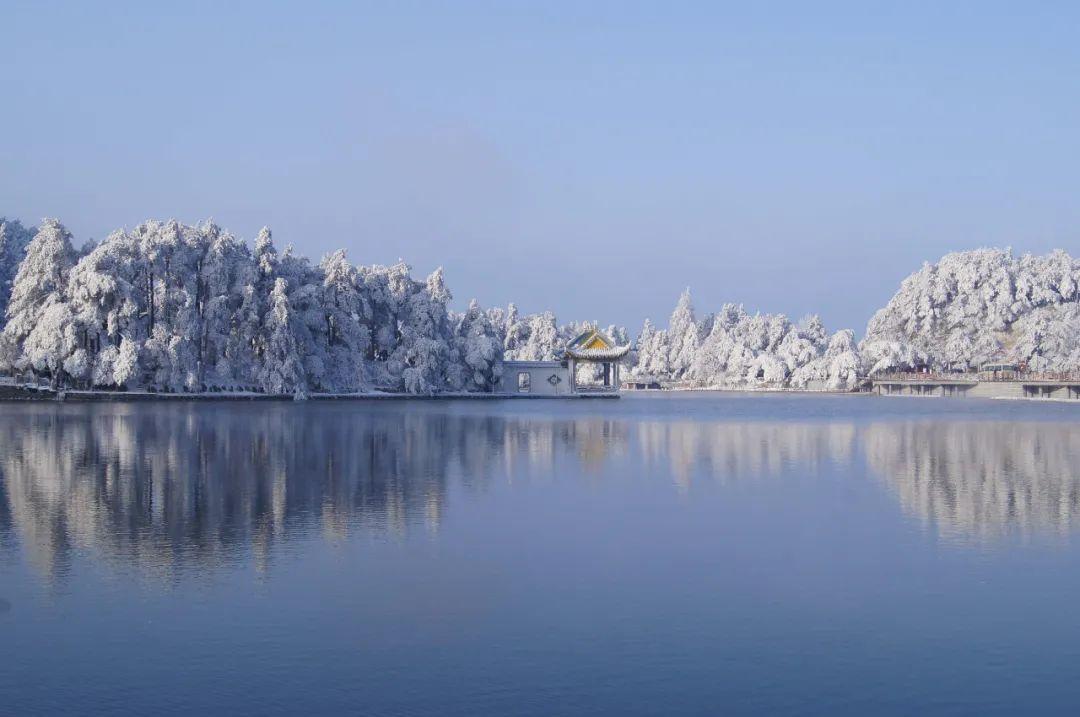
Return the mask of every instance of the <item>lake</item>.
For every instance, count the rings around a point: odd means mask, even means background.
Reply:
[[[413,401],[405,402],[0,404],[0,714],[162,715],[366,714],[370,715],[959,714],[1075,713],[1080,685],[1080,407],[1055,403],[837,396],[662,393],[604,401]]]

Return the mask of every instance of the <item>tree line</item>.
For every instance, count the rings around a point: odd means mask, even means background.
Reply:
[[[421,394],[489,389],[503,352],[489,314],[473,303],[463,314],[447,310],[451,295],[439,269],[422,281],[412,278],[408,264],[354,266],[342,250],[326,255],[317,265],[288,248],[279,252],[268,229],[261,230],[253,248],[210,221],[193,227],[174,221],[148,221],[129,231],[119,230],[97,245],[74,249],[70,232],[57,220],[49,219],[33,235],[14,221],[0,223],[0,270],[10,277],[4,303],[6,322],[0,340],[0,363],[11,371],[28,372],[62,386],[165,391],[256,391],[303,396],[310,392],[345,393],[377,388]]]
[[[0,217],[0,371],[48,380],[56,387],[173,392],[251,391],[302,397],[312,393],[351,393],[376,390],[417,394],[492,391],[506,360],[555,360],[567,342],[594,322],[559,324],[552,312],[521,315],[515,306],[484,308],[472,301],[463,313],[449,308],[452,297],[440,268],[422,280],[412,277],[410,265],[353,265],[341,249],[314,263],[287,247],[279,252],[269,229],[260,230],[253,247],[215,224],[148,221],[76,250],[70,232],[56,219],[46,219],[35,231]],[[870,320],[865,339],[857,344],[850,329],[830,334],[816,314],[795,322],[780,314],[749,313],[739,304],[725,304],[717,313],[696,314],[688,289],[682,294],[664,329],[647,320],[635,338],[624,327],[608,326],[605,331],[620,345],[631,344],[623,375],[711,388],[791,387],[848,390],[870,373],[900,370],[972,370],[989,360],[1013,360],[1040,370],[1080,370],[1080,263],[1063,252],[1016,258],[1006,249],[953,253],[907,277],[892,300]]]

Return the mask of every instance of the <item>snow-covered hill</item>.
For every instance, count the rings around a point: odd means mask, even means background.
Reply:
[[[873,315],[860,348],[868,372],[924,367],[935,369],[976,369],[987,362],[1023,362],[1035,371],[1074,371],[1080,368],[1080,261],[1059,250],[1044,256],[1014,256],[1009,249],[984,249],[948,254],[935,264],[929,263],[903,281],[900,288],[886,306]]]

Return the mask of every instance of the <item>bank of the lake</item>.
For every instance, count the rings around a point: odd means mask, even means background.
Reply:
[[[51,388],[30,385],[20,386],[0,385],[0,401],[98,402],[199,401],[236,401],[240,402],[263,401],[275,402],[305,400],[316,401],[331,401],[484,400],[536,400],[559,399],[579,400],[614,399],[619,397],[618,393],[584,393],[560,395],[512,394],[446,392],[434,394],[416,394],[381,392],[347,393],[307,393],[299,397],[294,395],[247,392],[179,392],[173,393],[159,392],[91,390],[55,390]]]

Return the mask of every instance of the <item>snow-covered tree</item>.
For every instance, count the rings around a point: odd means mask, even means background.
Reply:
[[[633,344],[632,348],[627,357],[627,362],[630,374],[635,375],[639,373],[643,373],[642,360],[642,351],[651,349],[655,337],[656,331],[650,319],[646,319],[643,324],[642,328]]]
[[[675,379],[681,378],[688,373],[693,362],[700,343],[699,328],[695,316],[689,288],[687,288],[680,297],[673,313],[670,319],[667,331],[668,345],[668,369]]]
[[[458,390],[477,391],[491,391],[501,373],[500,365],[503,357],[503,348],[497,332],[490,322],[488,316],[480,307],[476,300],[472,300],[467,310],[458,320],[455,332],[456,348],[464,367],[463,381],[454,388]]]
[[[364,376],[363,358],[367,354],[371,340],[369,322],[373,311],[358,286],[356,269],[347,261],[344,249],[325,256],[319,267],[324,275],[321,302],[325,323],[321,332],[326,344],[326,385],[336,391],[353,392],[360,390],[365,383]]]
[[[59,388],[65,371],[76,379],[82,379],[88,367],[85,352],[80,352],[79,356],[74,356],[76,349],[70,311],[67,304],[61,301],[47,303],[44,308],[38,315],[38,320],[23,342],[22,349],[22,360],[38,375],[48,374],[51,378],[53,388]]]
[[[334,391],[329,373],[326,336],[326,319],[323,304],[323,277],[321,271],[305,257],[297,254],[291,244],[279,256],[274,286],[277,290],[277,279],[284,279],[290,311],[290,324],[297,353],[302,364],[305,390]],[[269,309],[272,313],[275,301],[272,297]]]
[[[278,273],[278,254],[273,242],[272,233],[269,227],[264,226],[257,235],[253,255],[254,265],[249,284],[243,288],[242,301],[238,331],[241,341],[246,344],[256,366],[261,366],[269,339],[264,321],[269,303],[269,299]]]
[[[791,385],[802,388],[811,387],[825,388],[831,390],[852,390],[856,388],[862,375],[862,358],[855,344],[853,332],[849,330],[842,330],[837,332],[830,338],[827,349],[823,355],[809,361],[796,369],[791,380]]]
[[[71,242],[71,235],[57,219],[46,219],[26,249],[26,254],[14,277],[7,313],[7,322],[4,331],[17,368],[29,367],[37,373],[48,372],[56,384],[60,379],[60,370],[66,357],[49,351],[62,351],[70,332],[70,312],[65,305],[68,276],[75,259],[75,251]],[[35,329],[40,329],[28,353],[25,343]],[[54,332],[56,336],[45,336],[46,331]]]
[[[522,318],[515,303],[510,303],[507,309],[504,324],[504,352],[507,358],[516,358],[527,342],[530,334],[530,324],[527,317]]]
[[[816,314],[808,314],[799,322],[799,332],[817,348],[823,350],[827,347],[829,340],[829,336],[825,326],[820,317]]]
[[[668,378],[670,374],[668,333],[664,330],[656,330],[650,320],[646,319],[636,343],[637,349],[637,361],[631,369],[631,374],[654,377]]]
[[[258,379],[267,393],[292,395],[302,397],[306,394],[307,384],[304,369],[294,331],[297,320],[290,305],[287,280],[278,277],[269,296],[269,310],[264,322],[267,330],[267,343],[263,362]]]
[[[11,285],[16,275],[19,266],[26,254],[26,250],[33,236],[33,232],[27,229],[17,220],[0,217],[0,329],[5,321],[8,300],[11,292]]]
[[[137,344],[125,335],[121,340],[112,372],[114,385],[123,387],[128,386],[138,375],[139,349]]]
[[[552,360],[558,359],[564,346],[554,314],[549,312],[529,316],[527,322],[527,338],[525,344],[514,351],[512,355],[506,357],[517,360],[529,360],[533,361]]]
[[[71,272],[68,284],[68,298],[78,344],[88,355],[90,384],[105,387],[125,384],[114,380],[115,353],[125,332],[143,337],[142,315],[143,303],[141,258],[125,233],[117,231],[80,259]]]
[[[923,367],[938,370],[975,369],[988,362],[1025,363],[1051,370],[1072,370],[1071,343],[1043,337],[1070,337],[1080,332],[1075,306],[1080,298],[1080,262],[1060,250],[1044,256],[1025,255],[1017,259],[1009,249],[983,249],[948,254],[935,264],[928,263],[901,283],[900,289],[870,321],[860,350],[869,356],[871,372]]]
[[[248,343],[239,336],[237,330],[244,320],[244,289],[252,283],[255,270],[248,248],[241,240],[211,222],[200,225],[191,249],[195,270],[194,303],[190,310],[190,321],[194,332],[195,387],[204,391],[208,386],[231,387],[247,381],[253,362],[253,354]]]
[[[70,237],[55,219],[44,223],[34,242],[26,241],[19,224],[5,220],[0,226],[1,273],[22,253],[9,312],[11,320],[0,334],[0,366],[29,368],[73,385],[169,391],[221,390],[256,386],[275,392],[352,392],[370,386],[429,394],[443,390],[488,390],[498,369],[508,326],[518,321],[516,311],[484,310],[475,305],[459,316],[448,309],[452,299],[441,268],[421,282],[414,279],[404,261],[390,266],[352,266],[342,251],[331,253],[317,266],[288,248],[279,254],[268,228],[259,232],[253,252],[245,243],[210,221],[193,227],[176,221],[151,221],[112,234],[99,245],[88,244],[80,254],[71,249]]]
[[[419,394],[433,394],[460,380],[456,373],[462,369],[452,338],[447,306],[452,297],[445,283],[442,269],[437,269],[423,282],[414,281],[409,275],[409,267],[403,263],[390,268],[387,274],[388,312],[393,315],[396,329],[392,334],[388,332],[378,338],[388,347],[389,355],[383,375],[393,381],[396,389]]]
[[[675,310],[668,329],[657,331],[648,320],[637,340],[637,360],[631,373],[687,382],[701,387],[734,388],[782,387],[847,389],[855,385],[861,366],[861,359],[851,340],[852,332],[841,332],[829,340],[823,324],[816,315],[807,316],[797,326],[782,314],[747,314],[741,305],[726,304],[715,314],[695,323],[689,293],[683,293]]]

